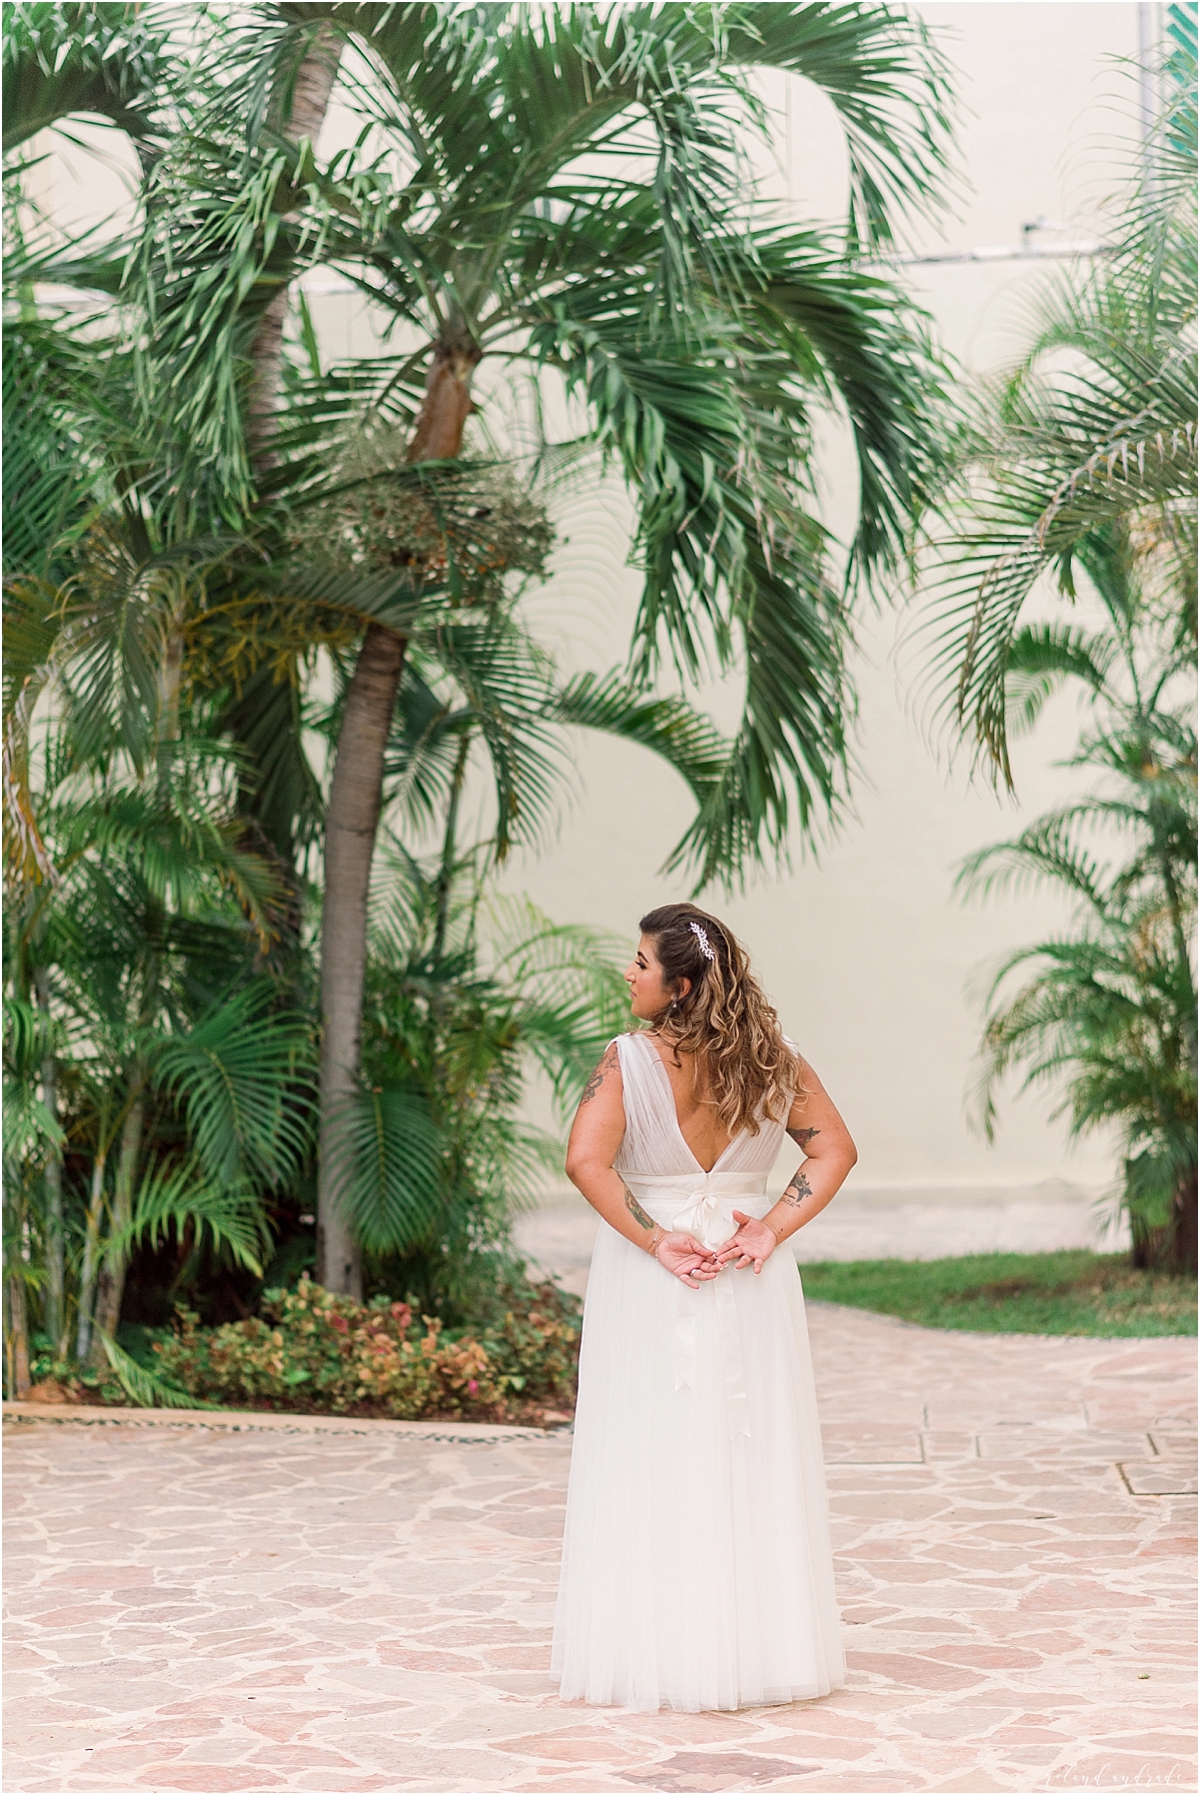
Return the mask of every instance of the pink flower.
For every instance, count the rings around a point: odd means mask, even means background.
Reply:
[[[478,1389],[478,1381],[473,1378],[468,1381],[467,1388],[469,1393],[472,1394],[476,1393]]]

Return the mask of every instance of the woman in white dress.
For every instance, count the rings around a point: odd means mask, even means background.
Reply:
[[[829,1203],[857,1157],[846,1127],[813,1071],[783,1035],[736,939],[718,920],[689,904],[674,904],[643,917],[638,954],[627,972],[633,1015],[651,1026],[610,1043],[580,1102],[568,1149],[567,1174],[603,1219],[591,1266],[584,1310],[579,1389],[552,1662],[562,1698],[645,1711],[727,1709],[821,1697],[846,1681],[840,1618],[835,1596],[824,1467],[801,1285],[792,1252],[779,1245]],[[778,1201],[765,1188],[785,1130],[806,1156]]]

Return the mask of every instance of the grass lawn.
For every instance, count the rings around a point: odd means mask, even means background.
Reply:
[[[927,1261],[887,1260],[811,1263],[800,1266],[805,1296],[890,1314],[925,1326],[984,1332],[1024,1332],[1050,1335],[1151,1336],[1195,1334],[1197,1330],[1197,1279],[1131,1269],[1127,1254],[1097,1254],[1082,1250],[1035,1254],[980,1254]]]

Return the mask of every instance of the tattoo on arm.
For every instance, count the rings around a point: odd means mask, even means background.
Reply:
[[[656,1225],[652,1218],[648,1216],[634,1195],[627,1186],[623,1186],[625,1193],[625,1207],[643,1229],[652,1230]]]
[[[790,1138],[804,1150],[810,1142],[821,1131],[816,1128],[793,1128],[789,1127],[786,1131]]]
[[[580,1106],[588,1102],[594,1097],[614,1063],[617,1051],[614,1044],[605,1053],[588,1080],[580,1100]]]
[[[783,1194],[781,1201],[791,1206],[799,1207],[805,1199],[813,1195],[811,1187],[802,1169],[798,1169]]]

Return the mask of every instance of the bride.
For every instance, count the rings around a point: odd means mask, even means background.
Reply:
[[[724,925],[691,904],[672,904],[642,917],[639,950],[627,973],[633,1015],[651,1026],[611,1042],[584,1091],[569,1141],[567,1174],[603,1219],[586,1291],[577,1411],[552,1659],[562,1698],[648,1711],[726,1709],[820,1697],[845,1684],[845,1667],[834,1581],[823,1461],[801,1285],[792,1252],[778,1247],[829,1203],[857,1157],[846,1127],[815,1075],[782,1032],[739,944]],[[777,1202],[765,1190],[785,1130],[806,1156]]]

